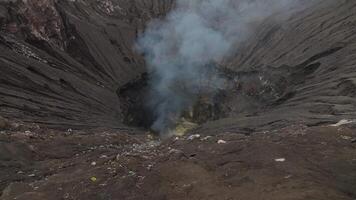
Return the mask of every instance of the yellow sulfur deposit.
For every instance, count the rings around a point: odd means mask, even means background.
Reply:
[[[193,129],[197,127],[198,125],[198,124],[191,122],[188,121],[184,118],[182,118],[177,124],[174,131],[175,131],[175,135],[181,136],[188,132],[188,131]]]

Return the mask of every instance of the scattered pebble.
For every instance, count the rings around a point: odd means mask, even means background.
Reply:
[[[37,175],[33,174],[31,174],[27,176],[31,177],[35,177]]]
[[[92,162],[91,164],[92,166],[96,166],[97,163],[96,162]]]
[[[93,182],[96,182],[97,180],[98,179],[94,176],[89,179]]]
[[[153,140],[155,138],[150,134],[148,134],[147,137],[149,140]]]
[[[204,141],[208,140],[213,137],[211,136],[207,136],[203,138],[200,140]]]

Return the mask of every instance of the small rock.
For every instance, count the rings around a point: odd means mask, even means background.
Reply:
[[[97,178],[93,176],[94,177],[92,177],[89,179],[93,182],[96,182],[97,180]]]
[[[96,162],[92,162],[91,164],[92,166],[96,166],[98,164]]]
[[[216,143],[220,144],[224,144],[228,143],[224,140],[218,140],[218,142]]]
[[[135,176],[136,174],[136,172],[132,171],[127,172],[129,173],[129,176]]]
[[[33,174],[31,174],[27,176],[31,177],[35,177],[37,175]]]
[[[192,135],[187,138],[188,140],[192,140],[197,139],[201,137],[200,134],[196,134]]]
[[[29,136],[27,137],[34,135],[30,132],[32,131],[25,131],[24,134],[25,136]]]

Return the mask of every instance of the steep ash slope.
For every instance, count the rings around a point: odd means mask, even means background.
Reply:
[[[133,52],[132,48],[137,34],[142,30],[146,21],[163,13],[170,7],[170,1],[92,1],[67,1],[39,0],[37,1],[1,1],[0,6],[0,22],[2,27],[0,37],[0,69],[1,73],[0,82],[0,113],[6,117],[20,118],[26,121],[33,121],[58,127],[63,126],[99,126],[116,127],[121,126],[122,116],[119,99],[116,94],[116,90],[145,71],[143,60]]]
[[[227,71],[237,79],[237,90],[227,91],[224,98],[223,108],[229,118],[205,125],[210,130],[213,126],[218,130],[240,128],[244,129],[265,128],[269,129],[297,122],[313,125],[336,122],[342,119],[355,118],[356,112],[355,90],[356,86],[356,58],[355,54],[356,46],[355,26],[356,12],[356,2],[347,1],[326,1],[291,15],[285,22],[277,23],[272,20],[266,21],[258,27],[255,35],[242,45],[238,47],[236,51],[224,65]]]

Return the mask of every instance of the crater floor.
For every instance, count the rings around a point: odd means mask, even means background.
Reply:
[[[349,124],[336,127],[324,126],[308,127],[298,124],[280,129],[244,134],[237,131],[222,132],[212,135],[202,133],[198,135],[179,137],[161,141],[143,132],[136,136],[132,130],[120,131],[109,129],[96,129],[76,131],[62,131],[40,128],[35,125],[20,124],[17,128],[0,133],[0,188],[3,200],[77,199],[96,200],[124,199],[151,200],[163,199],[176,200],[190,199],[235,200],[262,199],[271,200],[288,199],[353,200],[356,196],[356,143],[355,124]]]

